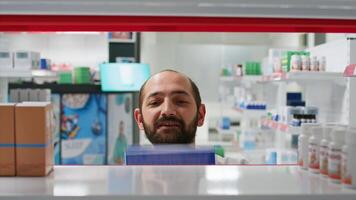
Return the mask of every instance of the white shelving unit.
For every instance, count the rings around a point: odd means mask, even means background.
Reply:
[[[336,199],[351,200],[356,199],[356,190],[346,188],[341,185],[330,182],[325,178],[305,171],[296,166],[217,166],[128,166],[124,167],[114,166],[56,166],[51,174],[47,177],[7,177],[0,177],[0,199],[24,199],[28,200],[55,199],[84,199],[88,200],[95,199],[101,200],[126,199],[134,200],[139,199],[166,199],[183,200],[231,199],[280,200],[285,199],[294,200],[332,200]]]
[[[340,40],[318,46],[308,49],[312,56],[326,56],[326,71],[320,71],[316,72],[310,71],[306,72],[302,71],[283,73],[275,73],[270,75],[256,76],[226,77],[221,77],[220,82],[221,83],[231,87],[239,87],[243,90],[249,90],[253,88],[263,92],[262,101],[266,101],[268,109],[279,114],[280,118],[283,115],[286,104],[286,93],[295,91],[302,92],[303,99],[306,103],[306,106],[317,106],[319,109],[319,122],[323,123],[328,122],[333,122],[350,125],[356,127],[356,104],[352,103],[356,101],[356,93],[354,89],[356,86],[356,81],[355,77],[345,78],[343,74],[344,67],[349,64],[356,63],[356,57],[351,55],[356,55],[356,41],[352,40]],[[268,127],[275,132],[276,140],[275,148],[290,148],[290,143],[284,141],[289,141],[292,135],[288,134],[289,126],[284,122],[275,122],[271,120],[262,120],[261,123],[264,127]],[[250,116],[254,117],[261,116],[257,113],[247,112],[243,110],[238,110],[242,117],[248,120]],[[255,85],[260,85],[263,89],[261,90]],[[261,101],[261,96],[256,100]],[[235,99],[241,98],[237,96]]]
[[[37,78],[46,79],[48,78],[53,79],[57,78],[57,73],[52,71],[46,70],[13,70],[9,71],[0,71],[0,103],[3,102],[7,102],[8,96],[8,83],[10,78]]]
[[[224,76],[220,77],[220,81],[229,82],[241,82],[245,83],[252,82],[261,82],[263,83],[277,81],[304,81],[308,80],[333,81],[342,81],[343,79],[343,73],[339,72],[335,72],[307,71],[309,72],[303,71],[298,71],[296,72],[280,73],[276,73],[269,75],[252,75],[238,76],[240,77],[234,76]]]

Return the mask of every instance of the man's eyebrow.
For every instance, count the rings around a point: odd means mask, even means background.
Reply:
[[[163,92],[154,92],[150,94],[149,95],[147,98],[147,99],[155,96],[163,95]]]
[[[178,90],[170,92],[171,95],[179,95],[190,96],[189,93],[183,90]],[[154,92],[150,94],[147,98],[156,97],[154,96],[164,95],[164,93],[162,92]]]
[[[172,91],[171,94],[174,95],[179,95],[190,96],[189,93],[185,92],[187,91],[181,90],[175,90],[177,91]]]

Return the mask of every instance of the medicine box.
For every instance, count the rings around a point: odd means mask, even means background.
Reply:
[[[40,53],[36,52],[26,51],[16,51],[14,57],[14,69],[17,70],[26,70],[35,69],[39,69],[40,63]]]
[[[1,104],[0,105],[0,123],[1,121],[0,130],[0,176],[15,176],[15,104],[9,103],[3,103]]]
[[[18,176],[45,176],[53,169],[53,161],[52,128],[51,118],[52,116],[52,105],[47,102],[25,102],[17,104],[15,109],[16,139],[16,170]]]
[[[13,53],[8,51],[0,51],[0,71],[4,71],[13,69]]]
[[[181,145],[156,145],[152,146],[129,146],[126,153],[126,164],[129,165],[215,165],[215,155],[214,148],[209,146],[203,146]]]

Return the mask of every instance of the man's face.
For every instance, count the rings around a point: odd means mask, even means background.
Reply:
[[[203,123],[205,113],[205,109],[200,108],[198,109],[196,105],[189,80],[180,74],[172,72],[162,72],[151,78],[146,84],[142,97],[142,109],[139,113],[135,114],[136,119],[140,128],[145,130],[146,135],[152,144],[168,143],[192,143],[194,142],[197,126],[201,126]]]

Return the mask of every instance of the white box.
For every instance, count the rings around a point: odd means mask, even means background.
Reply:
[[[8,51],[0,51],[0,71],[3,70],[3,71],[5,70],[9,70],[13,69],[13,53]]]
[[[14,103],[18,103],[20,99],[20,89],[11,89],[10,92],[10,102]]]
[[[35,69],[39,69],[40,61],[40,53],[36,52],[26,51],[16,51],[14,57],[14,69],[17,70],[26,70]]]
[[[39,91],[38,93],[37,89],[31,89],[29,92],[29,101],[33,102],[34,101],[39,101]]]
[[[51,100],[51,90],[49,89],[41,89],[40,91],[39,89],[38,100],[38,101],[45,102],[50,102]]]
[[[20,89],[19,92],[20,90],[19,97],[19,102],[29,101],[29,95],[30,89]]]

